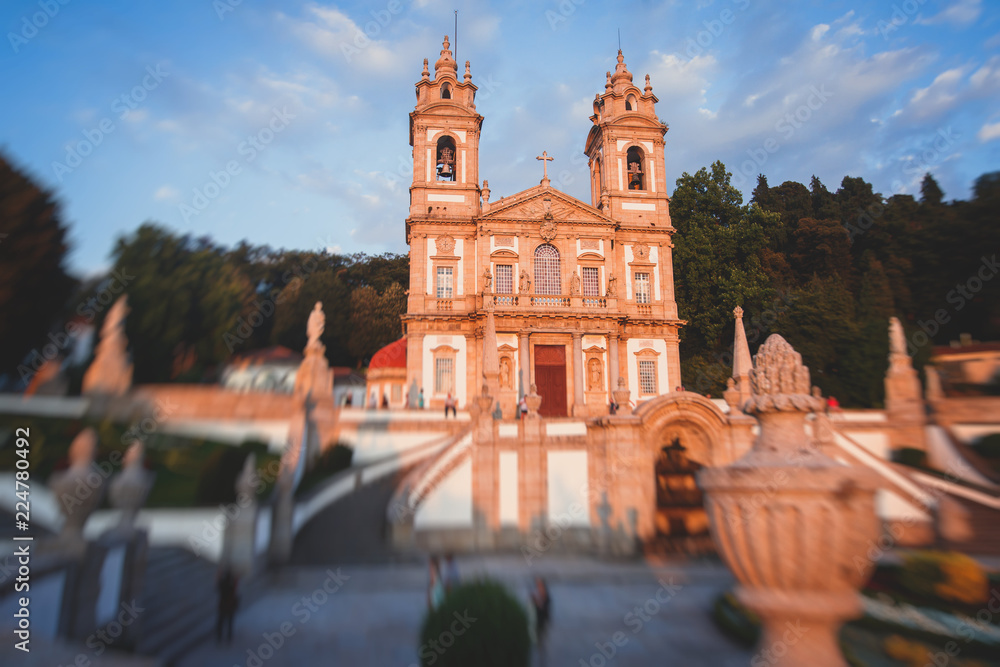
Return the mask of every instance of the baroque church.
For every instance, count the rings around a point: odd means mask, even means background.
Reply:
[[[491,202],[488,181],[480,181],[479,145],[484,119],[475,106],[476,90],[467,60],[461,80],[446,36],[432,76],[426,58],[409,122],[414,167],[405,237],[410,247],[410,280],[407,312],[403,319],[406,344],[406,387],[422,387],[429,407],[440,407],[450,393],[462,408],[469,404],[487,377],[505,418],[516,415],[518,399],[534,386],[542,399],[540,415],[550,417],[607,415],[613,392],[622,382],[637,404],[671,391],[681,383],[679,355],[679,320],[674,296],[670,215],[664,164],[665,123],[660,120],[648,74],[643,89],[636,86],[619,50],[615,72],[608,72],[603,91],[594,96],[592,126],[584,144],[590,170],[591,202],[583,202],[552,187],[547,174],[549,155],[540,155],[543,177],[538,186]],[[482,345],[495,337],[497,357]]]

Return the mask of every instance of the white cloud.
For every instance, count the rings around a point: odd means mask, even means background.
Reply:
[[[981,14],[981,0],[958,0],[936,15],[925,19],[921,19],[915,22],[924,25],[932,25],[946,23],[952,24],[958,26],[967,26],[974,22]]]
[[[1000,138],[1000,122],[994,123],[987,123],[982,126],[977,134],[977,138],[983,143]]]
[[[165,184],[158,188],[154,194],[154,200],[159,201],[175,202],[179,200],[181,193],[178,189],[168,184]]]

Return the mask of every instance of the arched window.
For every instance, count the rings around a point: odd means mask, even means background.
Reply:
[[[452,99],[451,88],[448,83],[444,83],[441,88],[441,99]]]
[[[438,181],[456,181],[456,158],[455,143],[452,137],[445,135],[440,138],[437,142],[436,172]]]
[[[644,156],[643,151],[638,147],[634,146],[628,149],[627,154],[628,190],[645,190],[644,177]]]
[[[626,100],[625,107],[626,111],[633,111],[637,110],[636,99],[634,95],[629,95]]]
[[[558,295],[562,293],[561,284],[560,258],[558,250],[553,245],[545,244],[536,248],[534,256],[534,267],[535,293],[541,295]]]

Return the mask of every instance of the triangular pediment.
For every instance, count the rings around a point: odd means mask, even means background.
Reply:
[[[573,197],[553,188],[539,185],[535,187],[490,203],[489,212],[479,216],[479,220],[486,221],[512,220],[517,221],[540,221],[551,215],[552,219],[559,222],[585,223],[606,225],[613,224],[612,220],[597,209]]]

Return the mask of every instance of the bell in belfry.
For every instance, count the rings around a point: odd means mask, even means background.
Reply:
[[[453,174],[454,158],[454,154],[451,148],[445,147],[440,150],[438,161],[438,173],[440,176],[451,177]]]
[[[630,184],[640,184],[642,180],[641,178],[642,174],[641,168],[639,162],[631,162],[628,167],[628,173],[630,176]]]

